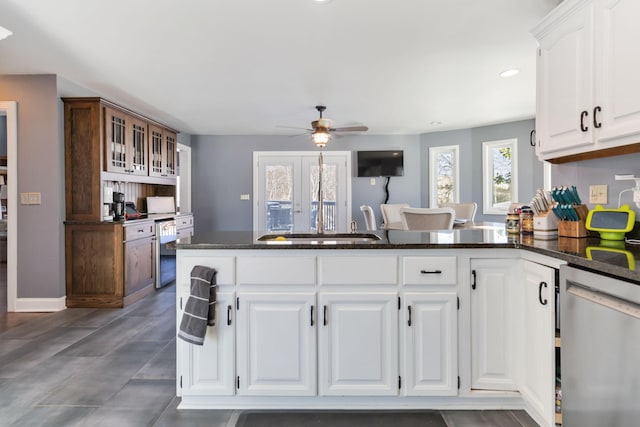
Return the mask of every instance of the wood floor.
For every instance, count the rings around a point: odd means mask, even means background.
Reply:
[[[57,313],[37,314],[6,313],[6,285],[0,288],[5,304],[0,313],[0,426],[93,426],[145,426],[234,427],[240,418],[243,427],[250,427],[246,412],[230,410],[201,411],[180,411],[176,410],[179,400],[175,395],[175,286],[170,285],[124,309],[68,309]],[[538,427],[524,411],[437,411],[448,427]],[[278,417],[277,427],[297,426],[295,417]],[[349,424],[355,427],[368,425],[356,417]],[[380,422],[376,426],[398,426],[393,422]],[[416,420],[416,426],[430,425]],[[259,427],[269,427],[268,423]]]

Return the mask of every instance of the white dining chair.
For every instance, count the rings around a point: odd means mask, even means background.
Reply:
[[[439,204],[439,208],[449,207],[454,209],[455,213],[455,219],[463,219],[473,223],[477,209],[477,203],[473,202],[464,202],[462,203],[443,203]]]
[[[377,230],[377,225],[375,215],[373,210],[371,206],[367,205],[361,205],[360,208],[364,216],[365,223],[366,227],[366,229],[370,231],[375,230]]]
[[[451,230],[453,227],[455,216],[455,212],[453,208],[448,207],[444,208],[401,208],[400,210],[401,218],[404,230]]]
[[[401,203],[397,204],[381,204],[380,206],[383,222],[382,229],[403,229],[402,220],[400,214],[400,209],[410,207],[409,203]]]

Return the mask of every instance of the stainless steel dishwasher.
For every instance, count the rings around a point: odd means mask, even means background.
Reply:
[[[562,266],[560,270],[561,331],[562,335],[561,360],[563,427],[627,427],[638,426],[640,422],[640,285],[609,277],[569,266]]]

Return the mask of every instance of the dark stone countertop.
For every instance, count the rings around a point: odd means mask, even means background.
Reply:
[[[316,250],[339,249],[398,249],[457,249],[503,248],[522,249],[563,260],[570,264],[615,277],[640,283],[640,272],[636,270],[636,264],[640,265],[640,246],[627,244],[623,242],[604,241],[597,238],[561,238],[550,240],[541,240],[526,236],[507,234],[503,223],[477,223],[454,227],[454,231],[428,231],[381,230],[367,233],[376,234],[381,239],[373,242],[334,242],[328,243],[309,241],[260,241],[256,239],[265,233],[246,231],[220,231],[202,232],[197,229],[195,235],[169,244],[177,249],[254,249],[266,250],[279,249],[312,249]],[[330,236],[331,232],[324,235]]]

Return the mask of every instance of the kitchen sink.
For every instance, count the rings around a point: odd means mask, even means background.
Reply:
[[[321,244],[354,243],[370,243],[381,240],[379,236],[369,233],[325,233],[321,234],[315,233],[287,233],[279,234],[266,234],[261,236],[256,240],[271,243],[298,243]]]

